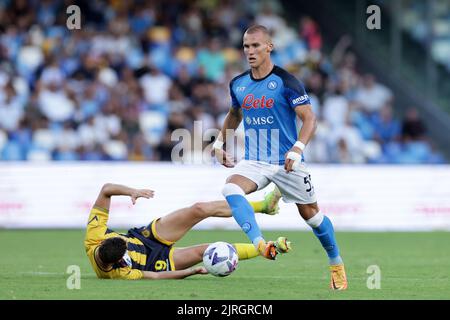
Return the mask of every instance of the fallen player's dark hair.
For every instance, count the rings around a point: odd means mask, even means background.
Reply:
[[[127,249],[127,244],[125,240],[119,237],[112,237],[114,238],[109,238],[103,241],[98,250],[100,251],[98,253],[100,258],[103,263],[108,264],[115,263],[121,260]]]

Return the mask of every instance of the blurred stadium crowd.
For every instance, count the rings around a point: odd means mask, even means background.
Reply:
[[[294,74],[304,83],[320,120],[315,138],[309,145],[305,156],[308,162],[329,163],[440,163],[446,162],[427,137],[427,130],[413,105],[405,115],[399,115],[395,108],[395,98],[392,92],[372,75],[359,70],[357,56],[348,49],[350,40],[344,36],[332,52],[324,52],[320,27],[310,17],[302,16],[296,21],[286,21],[281,7],[277,1],[182,1],[166,0],[144,1],[78,1],[81,11],[82,21],[80,30],[69,30],[66,26],[68,1],[47,0],[41,1],[14,0],[0,3],[0,160],[155,160],[170,161],[172,148],[178,141],[170,141],[173,130],[183,128],[192,131],[194,121],[202,120],[203,130],[220,127],[230,104],[228,84],[233,77],[247,69],[242,50],[242,32],[253,23],[263,24],[272,31],[275,48],[273,61]]]
[[[411,34],[413,38],[424,46],[427,46],[427,42],[430,41],[430,34],[434,35],[430,45],[433,58],[444,65],[450,72],[450,1],[446,0],[436,0],[432,2],[431,14],[433,18],[433,30],[428,30],[428,27],[426,23],[426,17],[427,13],[425,1],[417,0],[407,0],[403,2],[402,22],[402,26],[407,32]]]

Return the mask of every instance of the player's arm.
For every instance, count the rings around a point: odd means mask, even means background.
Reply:
[[[154,191],[146,189],[136,189],[132,188],[122,185],[117,184],[107,183],[102,188],[100,192],[94,205],[96,207],[102,208],[108,210],[110,206],[112,196],[130,196],[130,197],[134,206],[137,199],[141,197],[147,198],[152,198],[154,195]]]
[[[241,122],[243,117],[241,108],[237,108],[231,107],[226,116],[219,138],[224,137],[226,137],[226,130],[229,129],[236,130],[239,125]],[[224,141],[223,138],[222,141]]]
[[[296,115],[302,120],[303,124],[301,128],[299,133],[298,140],[306,146],[312,138],[314,134],[317,127],[317,120],[315,115],[312,109],[312,106],[308,104],[309,105],[303,105],[295,108]]]
[[[144,280],[145,279],[155,280],[162,279],[183,279],[189,276],[191,276],[197,274],[208,274],[207,270],[203,267],[193,267],[187,269],[172,271],[153,272],[149,271],[142,271]]]
[[[104,238],[105,233],[107,229],[107,224],[109,216],[109,210],[112,196],[121,195],[130,196],[133,204],[135,204],[136,200],[141,197],[149,198],[153,196],[153,191],[144,189],[134,189],[121,185],[107,183],[102,188],[89,215],[84,244],[85,244],[85,249],[88,250],[99,244]]]
[[[234,166],[234,159],[228,154],[223,150],[223,146],[226,142],[227,136],[227,130],[236,130],[241,122],[243,117],[241,107],[233,89],[234,80],[232,80],[229,86],[231,101],[231,107],[225,118],[224,123],[222,129],[213,145],[213,151],[216,158],[222,165],[229,168]]]
[[[302,120],[303,124],[300,130],[297,141],[294,145],[288,152],[286,155],[285,164],[285,170],[289,172],[293,171],[294,163],[301,161],[301,155],[304,149],[309,142],[312,138],[316,129],[317,125],[317,120],[315,115],[310,104],[298,106],[294,109],[298,117]]]
[[[234,167],[234,161],[232,157],[223,150],[223,146],[226,141],[227,134],[227,130],[236,130],[241,122],[243,117],[241,108],[231,107],[225,118],[223,126],[219,135],[213,145],[213,150],[216,157],[218,161],[226,167]]]

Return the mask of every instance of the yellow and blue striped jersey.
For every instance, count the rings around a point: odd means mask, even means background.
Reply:
[[[141,279],[143,276],[142,270],[145,270],[147,258],[145,247],[143,243],[139,239],[121,234],[115,232],[107,228],[108,216],[109,218],[108,210],[94,206],[90,213],[84,242],[86,253],[96,274],[99,278],[122,279],[131,279],[129,280]],[[127,253],[122,261],[112,266],[111,270],[104,270],[98,266],[95,260],[95,253],[103,240],[112,237],[122,237],[127,243]]]

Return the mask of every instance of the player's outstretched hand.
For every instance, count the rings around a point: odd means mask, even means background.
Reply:
[[[130,196],[132,201],[133,205],[135,204],[137,199],[142,197],[147,199],[155,197],[154,196],[154,192],[153,190],[145,189],[137,189],[133,190]]]
[[[234,158],[225,151],[226,150],[220,149],[213,149],[215,154],[215,156],[219,163],[228,168],[232,168],[235,166],[235,162]]]
[[[201,266],[197,266],[199,267],[193,267],[191,268],[192,272],[192,275],[199,274],[208,274],[208,272],[205,267]]]

